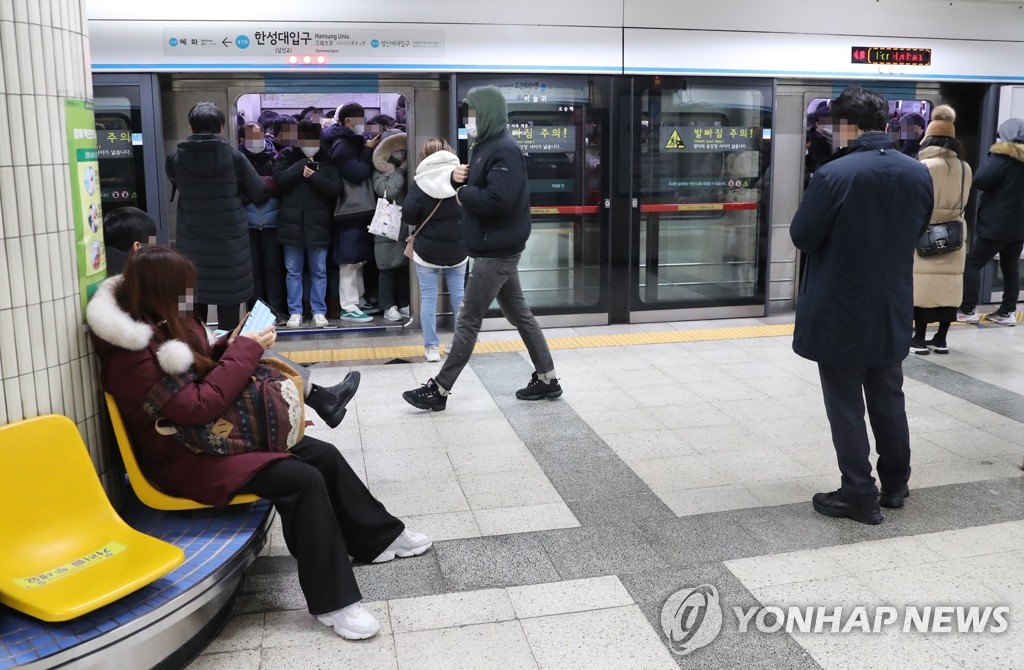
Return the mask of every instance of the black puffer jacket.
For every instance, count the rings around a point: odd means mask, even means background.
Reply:
[[[298,147],[288,147],[280,153],[273,166],[273,178],[281,193],[281,207],[278,219],[278,243],[307,248],[326,248],[330,246],[334,211],[336,200],[342,189],[341,179],[335,167],[326,161],[326,154],[322,148],[312,159],[319,163],[319,168],[308,179],[302,175],[310,161]]]
[[[338,171],[342,178],[354,184],[362,184],[371,178],[373,167],[372,158],[373,150],[365,146],[365,139],[350,129],[337,123],[323,131],[323,145],[328,148],[329,156],[328,160]],[[374,237],[366,230],[372,218],[372,211],[364,218],[349,219],[336,222],[334,227],[333,254],[333,262],[340,264],[350,264],[368,261],[374,259]]]
[[[165,172],[178,189],[176,247],[197,266],[196,302],[218,305],[233,305],[245,301],[252,295],[253,287],[251,258],[247,221],[242,198],[259,204],[267,198],[263,181],[246,158],[219,134],[195,134],[178,144],[178,150],[166,159]]]
[[[417,232],[414,244],[414,252],[427,263],[442,266],[453,266],[461,263],[468,257],[463,235],[462,212],[454,197],[439,199],[427,195],[416,182],[412,181],[403,204],[402,215],[403,221],[412,229],[416,228],[438,207],[425,226]]]
[[[1024,137],[1011,142],[998,142],[990,148],[990,156],[974,176],[974,185],[983,192],[980,202],[976,226],[977,236],[995,240],[1012,241],[1024,239]]]
[[[466,244],[471,256],[498,258],[512,256],[522,252],[531,232],[531,218],[525,158],[507,128],[507,108],[502,93],[492,85],[470,89],[465,102],[476,111],[480,136],[471,146],[468,182],[458,190],[458,197],[463,206]]]

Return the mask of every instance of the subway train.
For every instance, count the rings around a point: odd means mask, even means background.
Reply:
[[[339,104],[355,100],[371,113],[404,113],[412,147],[433,135],[454,139],[464,160],[469,152],[458,104],[473,85],[492,84],[502,89],[509,104],[511,130],[526,155],[534,226],[520,267],[527,298],[544,327],[761,316],[794,308],[799,261],[787,229],[813,165],[809,155],[822,140],[821,110],[845,87],[854,82],[884,93],[890,102],[894,143],[912,152],[916,132],[908,120],[923,119],[941,102],[957,108],[957,132],[974,167],[984,159],[1001,119],[1024,115],[1024,10],[1017,2],[860,2],[844,5],[841,16],[795,1],[735,0],[713,4],[664,0],[594,0],[583,5],[525,0],[498,13],[492,3],[432,2],[297,4],[217,5],[186,0],[174,3],[138,3],[92,0],[87,9],[104,209],[135,204],[158,220],[161,241],[175,241],[175,214],[162,166],[166,155],[188,134],[187,111],[196,101],[212,100],[228,113],[227,137],[237,137],[236,117],[253,122],[262,111],[330,113]],[[983,301],[998,297],[1002,280],[994,262],[983,279]],[[494,317],[484,327],[508,325]]]

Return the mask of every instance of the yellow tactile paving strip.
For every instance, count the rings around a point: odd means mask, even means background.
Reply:
[[[792,323],[775,325],[728,327],[707,329],[679,330],[548,338],[550,349],[573,349],[690,342],[756,338],[791,335],[794,327]],[[423,345],[404,345],[400,346],[377,346],[295,351],[284,351],[288,358],[298,363],[343,362],[420,358],[423,354]],[[524,351],[525,347],[519,338],[510,340],[478,341],[474,353],[498,353]]]

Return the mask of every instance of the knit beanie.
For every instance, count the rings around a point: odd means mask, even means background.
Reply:
[[[931,120],[926,129],[925,136],[930,137],[935,136],[955,138],[956,135],[954,123],[956,118],[956,114],[953,108],[948,105],[940,105],[933,110]]]

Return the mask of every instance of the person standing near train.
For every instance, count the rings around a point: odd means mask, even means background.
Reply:
[[[281,248],[278,243],[277,230],[280,207],[279,191],[272,177],[273,166],[277,151],[273,142],[264,133],[262,126],[256,122],[242,126],[239,149],[260,175],[268,198],[260,205],[243,198],[249,230],[250,251],[253,265],[254,293],[249,301],[248,308],[252,308],[258,298],[280,313],[286,308],[284,297],[285,290],[284,265]]]
[[[470,140],[469,165],[461,165],[453,170],[451,181],[456,190],[455,199],[463,208],[464,239],[472,262],[450,352],[439,373],[420,388],[404,392],[402,397],[415,408],[444,411],[449,392],[472,354],[485,313],[495,298],[504,316],[519,331],[535,369],[528,385],[515,393],[520,400],[554,399],[563,395],[543,332],[524,298],[517,266],[531,232],[531,215],[525,158],[508,129],[507,104],[501,91],[492,85],[470,89],[464,102],[467,134]]]
[[[1024,119],[1010,118],[998,127],[998,142],[991,147],[988,159],[979,169],[974,179],[975,188],[983,192],[977,214],[976,235],[967,257],[963,285],[963,301],[957,315],[957,321],[977,323],[981,318],[976,309],[982,268],[998,254],[1000,267],[1004,280],[1002,299],[998,309],[985,316],[988,321],[1006,326],[1016,326],[1016,309],[1020,288],[1019,264],[1024,245]]]
[[[229,331],[240,323],[240,306],[253,295],[253,272],[247,219],[242,198],[259,205],[267,199],[263,180],[242,153],[232,147],[223,134],[225,114],[213,102],[199,102],[189,110],[188,119],[192,135],[178,145],[177,151],[167,158],[165,171],[178,193],[176,232],[176,246],[197,268],[198,277],[195,289],[195,312],[205,321],[209,304],[217,306],[218,328]]]
[[[913,315],[913,259],[917,242],[931,218],[933,195],[931,175],[924,165],[896,150],[887,129],[888,103],[881,94],[852,85],[832,103],[840,150],[814,173],[791,225],[791,239],[807,258],[800,285],[793,345],[796,354],[818,363],[824,401],[841,474],[841,487],[833,492],[813,495],[813,509],[827,516],[849,518],[868,525],[884,521],[878,506],[901,507],[909,491],[910,447],[903,386],[902,360],[909,354],[910,334],[907,329]],[[870,446],[864,420],[865,400],[878,453],[877,470],[882,489],[881,502],[869,459]]]

